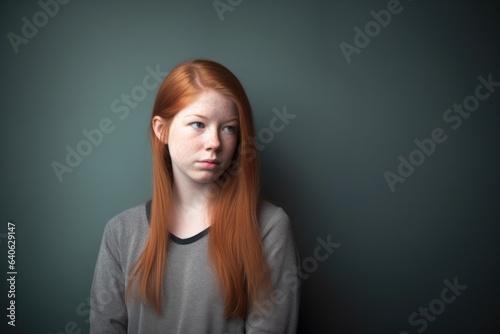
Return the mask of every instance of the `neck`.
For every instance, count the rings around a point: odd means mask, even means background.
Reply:
[[[188,185],[176,183],[174,182],[173,192],[174,198],[173,218],[170,224],[169,229],[171,233],[180,238],[185,238],[193,236],[210,226],[209,209],[209,192],[211,185],[189,184]]]
[[[209,198],[210,184],[204,185],[184,185],[180,186],[174,182],[173,189],[174,198],[175,202],[175,206],[183,211],[206,211],[208,207],[209,203]]]

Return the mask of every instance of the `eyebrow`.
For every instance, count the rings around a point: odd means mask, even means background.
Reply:
[[[189,114],[185,116],[185,118],[193,116],[205,119],[209,118],[205,116],[200,114]],[[238,121],[239,123],[239,119],[238,117],[234,117],[232,118],[224,121],[227,122],[234,121]]]

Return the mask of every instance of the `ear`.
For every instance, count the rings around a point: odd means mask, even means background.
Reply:
[[[155,134],[158,139],[165,144],[167,144],[168,140],[168,125],[166,121],[162,118],[159,116],[154,116],[152,120],[152,127]],[[162,132],[163,134],[163,139],[162,136]]]

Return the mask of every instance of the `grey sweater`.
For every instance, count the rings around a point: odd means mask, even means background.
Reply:
[[[131,299],[125,300],[124,292],[132,267],[141,253],[147,239],[149,228],[150,201],[126,210],[114,217],[106,224],[94,274],[91,292],[90,333],[137,333],[144,334],[167,333],[197,334],[208,333],[224,334],[235,333],[295,333],[297,325],[300,293],[300,280],[298,276],[298,257],[289,219],[282,209],[264,201],[259,206],[259,222],[261,226],[264,255],[270,269],[274,289],[266,298],[252,305],[247,319],[225,319],[223,310],[224,304],[221,290],[210,264],[207,251],[209,229],[187,239],[181,239],[171,235],[169,244],[165,280],[164,310],[162,316],[157,316],[154,310],[147,305]]]

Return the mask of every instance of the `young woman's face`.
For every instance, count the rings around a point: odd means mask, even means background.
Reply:
[[[204,92],[191,104],[176,114],[171,123],[168,134],[168,146],[173,168],[174,183],[186,182],[207,183],[213,182],[219,178],[229,166],[237,145],[239,125],[238,113],[232,101],[220,94],[211,90]]]

